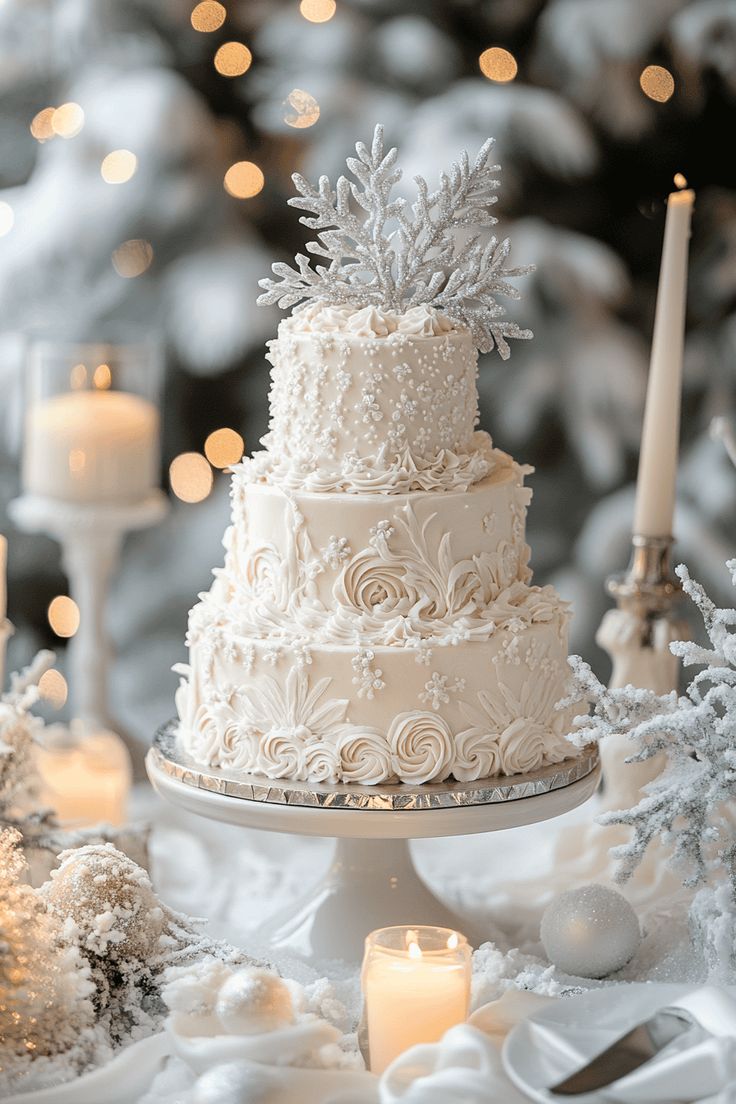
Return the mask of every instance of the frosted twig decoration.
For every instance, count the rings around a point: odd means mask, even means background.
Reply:
[[[701,665],[705,668],[695,675],[683,697],[674,692],[662,696],[630,686],[612,690],[603,686],[579,656],[570,658],[575,677],[575,689],[566,704],[585,698],[593,705],[593,714],[576,718],[576,733],[569,738],[581,746],[615,734],[626,734],[639,749],[626,762],[641,762],[663,751],[667,762],[662,774],[645,787],[646,794],[633,809],[606,813],[598,819],[602,825],[620,824],[634,829],[631,841],[612,849],[611,855],[619,861],[618,880],[626,881],[639,865],[649,844],[658,837],[672,849],[672,864],[684,868],[683,884],[690,887],[705,882],[711,872],[725,871],[736,901],[736,840],[732,823],[723,811],[736,794],[736,610],[717,608],[700,584],[692,580],[682,564],[676,569],[685,591],[701,613],[710,644],[707,648],[688,641],[670,644],[672,652],[682,658],[684,666]],[[736,587],[736,559],[726,563]]]
[[[480,352],[488,352],[495,346],[504,360],[511,354],[507,338],[531,339],[531,332],[504,318],[505,310],[496,297],[519,299],[521,294],[507,280],[532,272],[532,267],[505,268],[510,249],[510,240],[485,239],[481,232],[499,221],[489,212],[496,199],[498,165],[488,165],[493,139],[486,141],[472,164],[466,152],[440,179],[440,186],[432,192],[423,177],[416,177],[417,197],[411,205],[403,198],[390,198],[402,172],[396,168],[397,148],[384,153],[383,126],[376,126],[370,149],[360,141],[356,145],[357,158],[347,158],[347,166],[357,183],[341,175],[333,189],[327,176],[321,176],[316,187],[296,172],[292,178],[299,194],[287,202],[309,213],[299,220],[319,234],[305,246],[308,252],[329,262],[313,264],[305,254],[296,254],[296,269],[280,261],[271,267],[278,279],[264,278],[259,285],[265,289],[257,303],[289,308],[309,300],[355,305],[356,309],[372,305],[399,312],[426,303],[469,327]]]

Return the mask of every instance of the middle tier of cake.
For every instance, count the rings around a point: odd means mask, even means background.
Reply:
[[[529,550],[525,540],[525,518],[531,491],[522,485],[527,470],[496,450],[490,474],[467,490],[397,494],[293,492],[272,484],[252,482],[237,472],[233,484],[233,522],[225,536],[226,566],[217,571],[211,597],[229,608],[231,620],[253,636],[304,637],[325,643],[349,643],[359,638],[364,643],[392,644],[430,637],[448,641],[491,636],[497,624],[515,618],[532,619],[536,593],[527,587]]]

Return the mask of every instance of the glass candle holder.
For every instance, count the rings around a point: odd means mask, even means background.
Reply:
[[[437,1042],[449,1028],[466,1020],[469,1012],[472,951],[464,935],[447,928],[398,926],[380,929],[371,933],[366,940],[361,979],[364,1002],[364,1018],[367,1028],[370,1071],[380,1075],[395,1058],[414,1044]]]
[[[103,823],[115,826],[122,826],[127,821],[127,804],[132,778],[130,757],[123,741],[116,733],[77,720],[66,726],[61,724],[45,726],[42,742],[34,747],[36,767],[40,778],[39,803],[53,809],[59,821],[67,827],[83,827]]]
[[[64,340],[34,339],[29,343],[26,411],[21,483],[26,494],[80,504],[131,504],[146,499],[159,480],[159,418],[157,401],[160,382],[160,357],[156,341],[136,337],[129,340],[82,342]]]

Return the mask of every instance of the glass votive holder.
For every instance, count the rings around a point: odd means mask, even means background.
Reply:
[[[43,741],[34,747],[34,756],[40,782],[38,799],[41,805],[53,809],[58,820],[66,827],[81,827],[103,824],[121,826],[127,822],[127,805],[132,779],[132,768],[129,754],[123,741],[116,733],[75,719],[68,727],[62,724],[47,725],[43,731]]]
[[[466,1020],[469,1013],[472,951],[465,936],[451,929],[426,926],[397,926],[376,930],[367,937],[361,977],[367,1033],[370,1071],[380,1075],[397,1056],[415,1044],[437,1042],[449,1028]]]
[[[59,339],[37,338],[28,342],[27,393],[22,468],[22,484],[24,493],[74,503],[130,505],[144,500],[158,483],[160,465],[158,396],[161,372],[159,347],[155,339],[135,336],[105,341],[82,342]]]

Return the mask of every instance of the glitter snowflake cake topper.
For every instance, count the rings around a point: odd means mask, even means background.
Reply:
[[[488,164],[494,139],[485,142],[472,164],[466,151],[440,179],[439,187],[432,192],[421,175],[416,177],[417,195],[413,202],[391,195],[402,174],[395,166],[398,154],[396,146],[384,153],[383,127],[377,124],[370,149],[362,141],[356,144],[357,157],[347,158],[347,166],[356,181],[340,176],[334,188],[324,175],[315,187],[297,172],[292,178],[299,194],[287,202],[307,212],[299,221],[318,232],[316,241],[307,242],[306,251],[328,263],[315,262],[302,253],[296,255],[297,268],[278,261],[271,267],[277,279],[265,278],[259,282],[264,291],[257,303],[289,308],[316,300],[331,305],[375,306],[398,312],[426,303],[468,327],[480,352],[487,352],[496,347],[504,360],[510,355],[508,338],[527,339],[533,334],[505,318],[506,312],[498,297],[520,299],[520,293],[507,280],[530,273],[532,267],[505,268],[511,241],[482,233],[499,221],[489,212],[496,199],[498,165]]]

